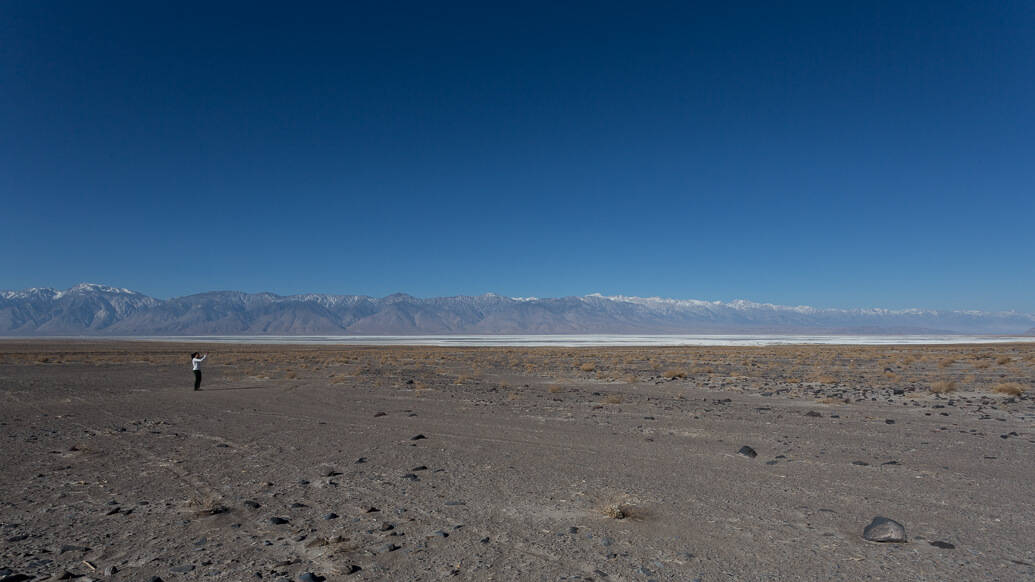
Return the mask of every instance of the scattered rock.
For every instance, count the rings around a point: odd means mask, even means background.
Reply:
[[[816,411],[812,410],[810,410],[804,414],[804,416],[811,417],[822,417],[822,414]]]
[[[376,418],[377,417],[381,417],[386,416],[386,413],[384,412],[380,412],[380,411],[372,415]]]
[[[362,570],[360,566],[353,564],[349,564],[344,567],[345,574],[350,575],[358,572]]]
[[[369,513],[380,512],[380,509],[372,506],[365,510],[365,513]]]
[[[333,512],[332,512],[325,514],[323,517],[324,520],[331,520],[336,519],[340,516],[339,515]]]
[[[271,517],[269,521],[273,524],[276,525],[281,525],[288,524],[289,520],[284,518],[278,517]]]
[[[751,446],[744,445],[739,449],[737,454],[750,458],[754,458],[757,457],[757,453]]]
[[[410,440],[414,441],[418,440],[422,440],[428,438],[424,435],[422,434],[418,434],[410,438]]]
[[[251,500],[245,500],[243,503],[245,506],[253,509],[257,509],[261,507],[261,506],[258,502]]]
[[[327,579],[322,576],[315,574],[311,572],[305,572],[299,576],[299,582],[322,582]]]
[[[940,541],[932,541],[928,543],[936,548],[945,549],[955,549],[955,545],[951,543]]]
[[[186,573],[194,571],[196,566],[188,564],[170,568],[170,571],[176,573]]]
[[[898,543],[907,541],[904,526],[895,521],[885,517],[878,516],[873,518],[872,522],[864,529],[863,536],[865,540],[876,542],[889,542]]]

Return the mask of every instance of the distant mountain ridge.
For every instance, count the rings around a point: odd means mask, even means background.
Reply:
[[[560,298],[515,298],[493,295],[418,298],[400,293],[381,298],[357,295],[304,294],[291,296],[233,291],[216,291],[163,300],[123,288],[84,283],[63,291],[47,288],[0,292],[0,336],[29,336],[332,335],[521,334],[823,333],[905,334],[910,333],[989,334],[1035,333],[1035,315],[1013,312],[859,309],[821,309],[804,306],[784,306],[740,300],[730,302],[592,295]]]

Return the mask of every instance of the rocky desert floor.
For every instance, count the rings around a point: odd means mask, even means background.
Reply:
[[[0,580],[442,580],[964,580],[1035,580],[1035,345],[876,347],[796,346],[745,348],[461,348],[198,345],[137,342],[0,341]],[[895,520],[905,527],[905,543],[877,543],[863,539],[863,529],[877,515]],[[208,350],[203,389],[195,393],[188,353]]]

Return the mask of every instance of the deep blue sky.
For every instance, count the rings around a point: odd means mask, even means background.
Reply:
[[[102,282],[165,297],[210,290],[437,295],[497,293],[515,296],[562,296],[593,292],[848,307],[919,307],[1035,310],[1035,3],[839,3],[526,3],[331,3],[48,2],[6,0],[0,11],[0,289]]]

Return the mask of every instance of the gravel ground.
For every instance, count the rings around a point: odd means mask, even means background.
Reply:
[[[1035,347],[1026,345],[882,347],[792,346],[760,348],[349,348],[54,341],[2,341],[0,350],[0,580],[366,580],[943,580],[1035,580],[1035,429]],[[875,543],[863,539],[863,529],[879,515],[904,525],[906,543]],[[188,353],[209,348],[202,391],[193,392]],[[746,445],[756,456],[737,453]]]

